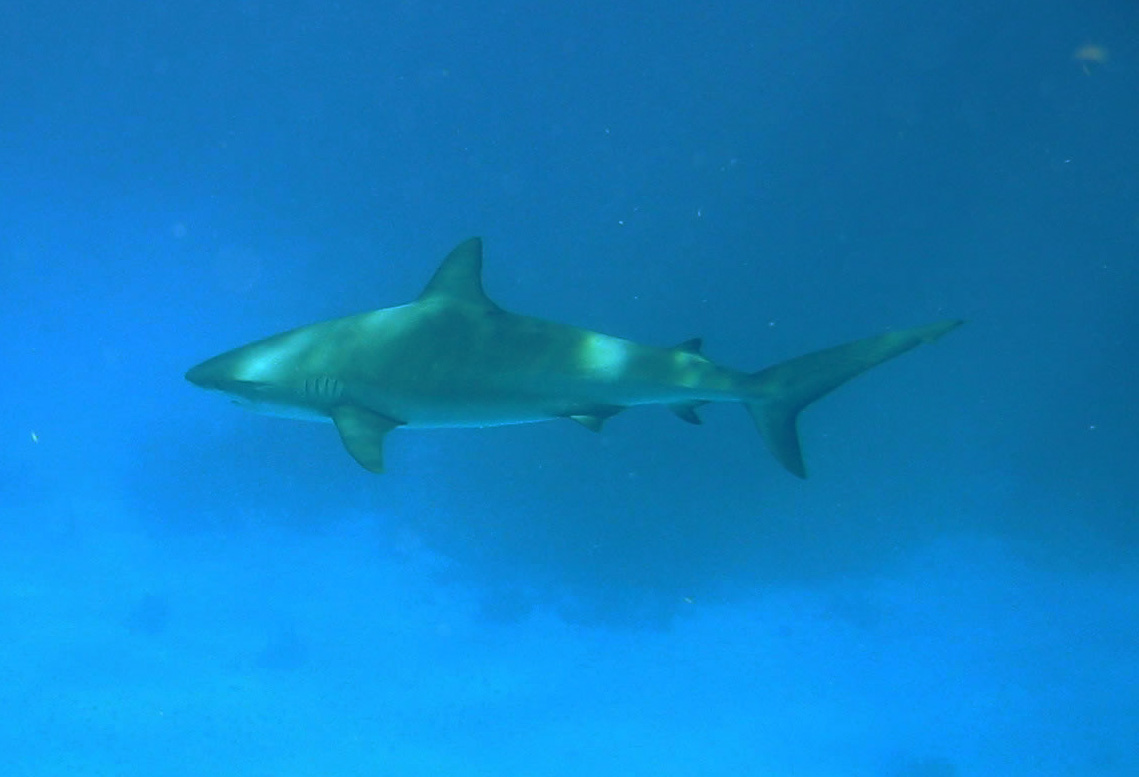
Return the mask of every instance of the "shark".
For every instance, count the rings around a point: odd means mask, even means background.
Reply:
[[[801,411],[852,378],[922,344],[933,342],[962,323],[955,319],[885,333],[800,356],[751,373],[721,366],[703,355],[701,339],[691,339],[671,347],[657,347],[573,326],[506,311],[485,294],[482,281],[483,243],[477,236],[461,243],[447,255],[417,299],[409,303],[307,325],[235,348],[192,367],[184,375],[191,384],[225,395],[238,404],[260,413],[332,422],[350,456],[370,473],[384,471],[384,440],[393,430],[450,427],[488,427],[565,418],[598,432],[606,421],[630,407],[663,405],[688,424],[702,423],[697,410],[706,403],[742,403],[774,458],[790,473],[803,479],[807,475],[797,425]]]

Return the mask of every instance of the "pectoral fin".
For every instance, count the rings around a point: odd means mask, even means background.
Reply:
[[[332,418],[339,433],[343,444],[351,456],[363,467],[373,473],[383,473],[383,441],[387,433],[403,423],[366,409],[353,405],[345,405],[333,411]]]
[[[695,409],[706,403],[702,402],[686,402],[684,403],[676,403],[669,405],[669,409],[682,420],[688,423],[698,425],[704,423],[697,413]]]
[[[625,409],[619,406],[596,406],[580,412],[567,415],[566,417],[578,423],[588,429],[595,432],[600,432],[605,421]]]

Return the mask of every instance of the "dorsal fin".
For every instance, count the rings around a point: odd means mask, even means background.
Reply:
[[[443,261],[418,299],[446,298],[493,308],[497,307],[486,295],[483,289],[481,278],[482,256],[482,240],[478,236],[465,241],[452,250]]]
[[[700,355],[702,347],[702,338],[697,337],[685,341],[673,347],[674,349],[682,352]]]

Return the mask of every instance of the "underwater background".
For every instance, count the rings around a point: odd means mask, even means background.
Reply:
[[[1139,775],[1139,350],[1139,6],[1120,0],[706,2],[230,2],[7,0],[0,20],[0,775],[653,775],[896,776]],[[859,379],[807,410],[801,424],[810,479],[792,478],[769,456],[742,407],[709,405],[695,428],[656,408],[629,410],[594,435],[572,423],[392,433],[384,476],[369,475],[346,455],[332,427],[248,415],[184,382],[186,368],[225,349],[295,326],[414,299],[446,252],[471,234],[485,237],[485,288],[505,308],[664,346],[702,335],[709,358],[746,371],[879,331],[959,316],[968,325]]]

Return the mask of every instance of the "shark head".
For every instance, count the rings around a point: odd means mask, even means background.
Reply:
[[[251,360],[244,347],[213,357],[193,367],[185,373],[185,377],[189,382],[203,389],[221,394],[237,404],[256,409],[258,405],[271,401],[279,391],[274,391],[271,383],[263,380],[257,380],[249,368]]]
[[[240,390],[241,384],[248,383],[240,378],[242,360],[236,357],[236,352],[232,351],[209,359],[189,369],[185,374],[186,380],[203,389],[229,394]]]
[[[306,376],[296,357],[299,344],[287,333],[226,352],[194,366],[185,373],[186,380],[203,389],[221,394],[236,404],[257,413],[308,420],[330,420],[319,406],[322,400],[334,399],[342,389],[339,383],[328,378]]]

